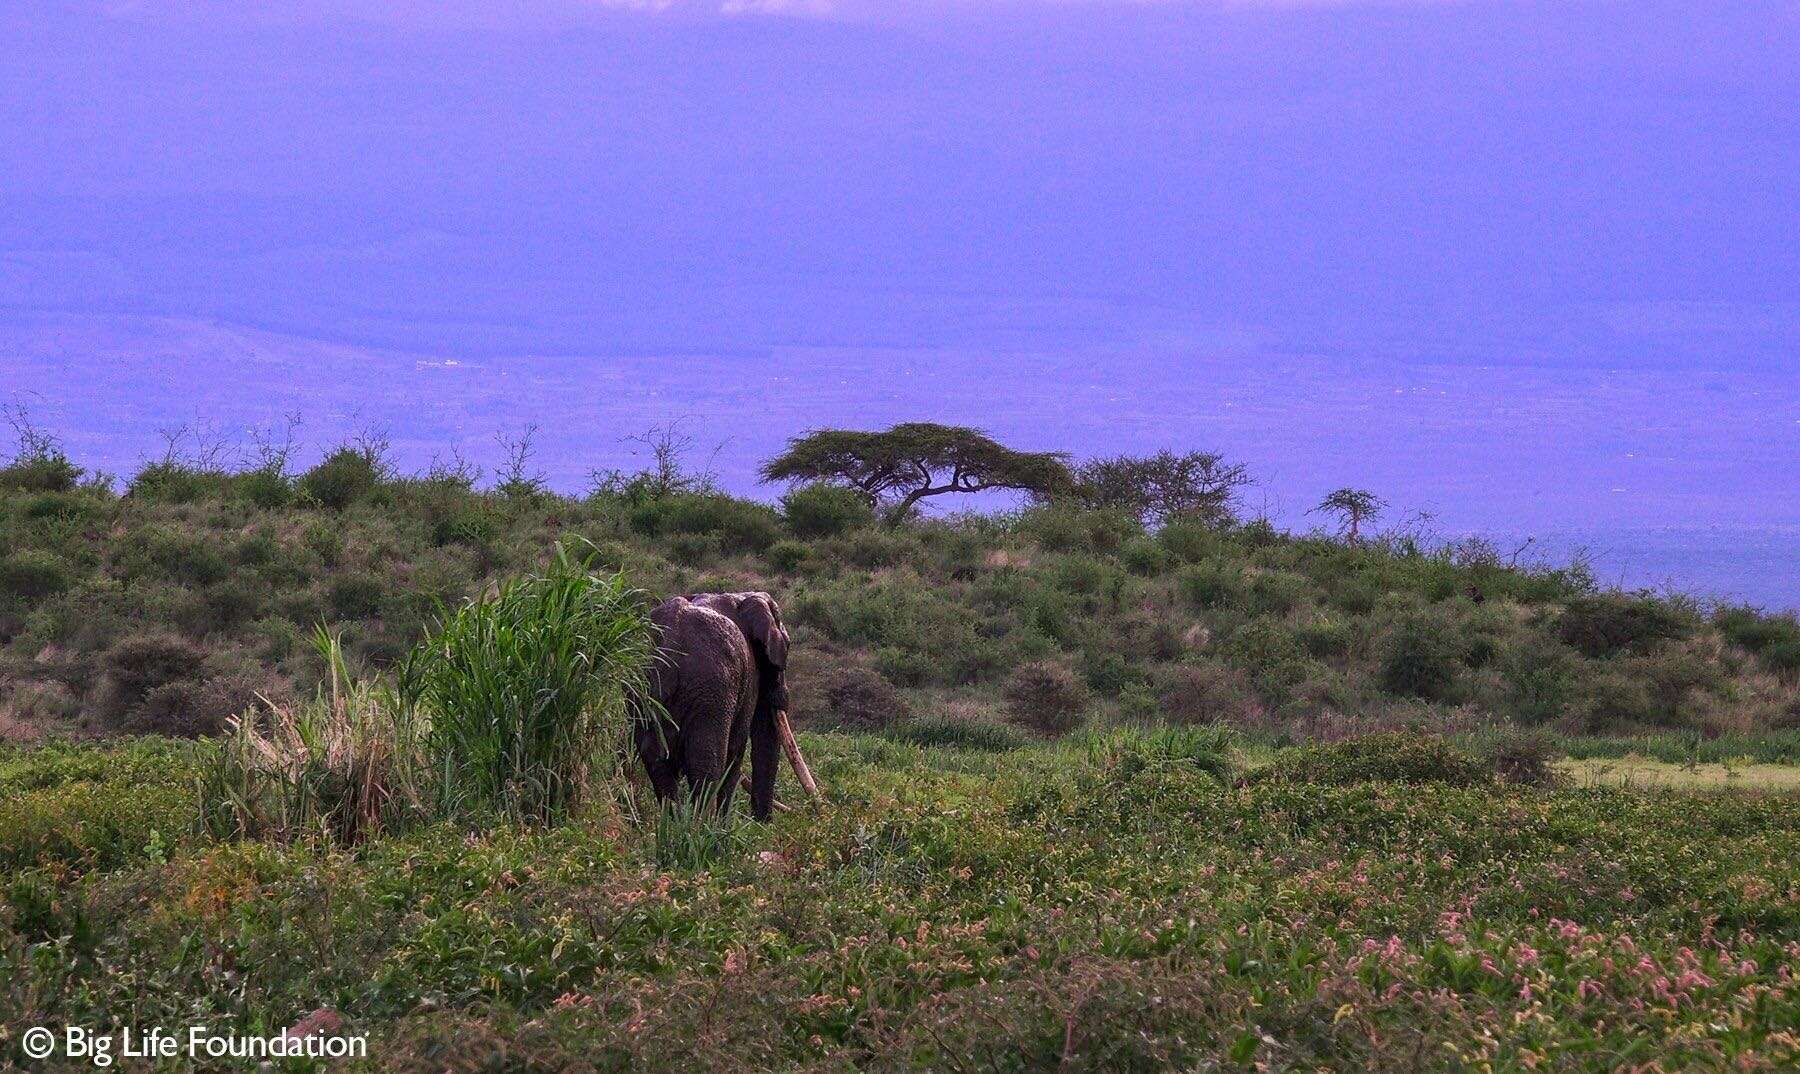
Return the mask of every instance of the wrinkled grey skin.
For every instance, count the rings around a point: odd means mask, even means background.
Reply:
[[[687,600],[730,617],[746,638],[756,664],[758,687],[750,734],[753,815],[766,821],[771,813],[782,748],[776,730],[775,712],[788,710],[789,700],[785,676],[790,641],[777,602],[766,592],[687,594]]]
[[[783,670],[787,659],[787,634],[780,622],[778,606],[765,594],[699,594],[668,599],[650,613],[660,635],[658,658],[651,670],[651,690],[669,715],[659,727],[642,721],[636,730],[636,746],[659,799],[673,799],[684,776],[696,801],[714,793],[721,812],[728,809],[740,777],[746,745],[752,746],[752,810],[757,819],[767,819],[772,809],[777,766],[781,755],[773,712],[787,704]]]

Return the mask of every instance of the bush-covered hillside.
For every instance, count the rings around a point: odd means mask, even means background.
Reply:
[[[1016,514],[883,518],[857,490],[824,484],[795,488],[776,507],[722,495],[674,466],[598,481],[591,495],[557,495],[530,477],[523,454],[500,480],[481,487],[467,468],[395,475],[376,441],[341,447],[304,472],[288,473],[286,452],[236,470],[172,457],[120,482],[94,478],[39,435],[0,470],[0,732],[23,739],[58,731],[205,734],[261,695],[310,691],[319,670],[306,641],[321,621],[340,631],[351,662],[381,669],[407,651],[439,608],[547,559],[559,542],[582,543],[650,592],[756,588],[776,593],[795,632],[795,718],[805,726],[886,731],[916,740],[1009,743],[1112,720],[1231,724],[1309,736],[1397,726],[1463,730],[1503,722],[1580,734],[1675,729],[1699,734],[1800,727],[1800,627],[1793,618],[1598,589],[1580,568],[1512,567],[1481,541],[1438,545],[1411,535],[1350,539],[1285,533],[1233,517],[1224,498],[1178,502],[1163,515],[1115,505],[1119,498],[1059,496]],[[1159,456],[1139,467],[1165,483],[1176,458]],[[1098,481],[1141,473],[1093,466]],[[1061,466],[1052,456],[1029,456],[1031,466]]]

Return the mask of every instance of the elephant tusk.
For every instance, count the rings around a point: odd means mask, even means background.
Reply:
[[[799,748],[786,711],[778,708],[774,715],[777,733],[783,749],[794,770],[802,786],[811,798],[820,798],[820,792],[816,782]]]

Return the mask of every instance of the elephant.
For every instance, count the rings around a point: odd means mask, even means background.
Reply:
[[[695,799],[714,794],[719,811],[728,810],[739,780],[746,745],[751,754],[751,799],[753,816],[764,821],[771,815],[780,753],[786,751],[809,794],[817,791],[787,722],[788,698],[785,677],[789,640],[777,603],[766,593],[711,593],[672,597],[653,610],[650,617],[660,636],[658,655],[650,674],[652,692],[669,717],[660,723],[639,720],[635,740],[656,794],[665,801],[674,797],[684,776]]]

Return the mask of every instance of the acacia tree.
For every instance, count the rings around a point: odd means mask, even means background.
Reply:
[[[1165,450],[1150,456],[1122,456],[1090,460],[1076,469],[1077,496],[1090,506],[1126,511],[1147,525],[1160,525],[1178,517],[1194,518],[1213,526],[1232,522],[1240,490],[1252,482],[1246,465],[1226,462],[1221,454],[1205,452],[1177,453]]]
[[[971,428],[917,422],[899,424],[885,431],[818,430],[790,441],[787,450],[761,467],[764,482],[828,482],[856,489],[873,508],[884,508],[891,523],[903,520],[920,500],[937,495],[998,490],[1024,491],[1038,497],[1066,493],[1074,485],[1064,454],[1019,452],[1001,445],[980,431]]]
[[[1325,513],[1338,516],[1348,543],[1355,544],[1359,542],[1362,524],[1378,515],[1388,504],[1370,491],[1346,487],[1331,492],[1310,513]]]

